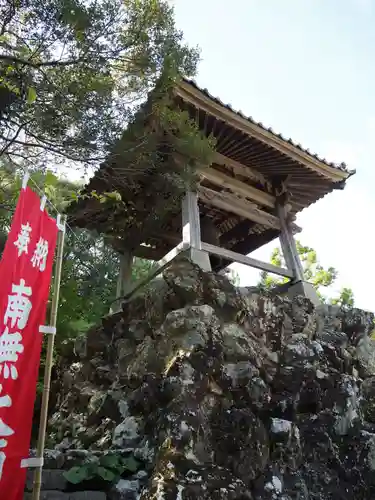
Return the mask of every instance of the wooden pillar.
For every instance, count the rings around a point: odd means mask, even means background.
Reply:
[[[277,204],[277,210],[281,228],[280,241],[287,268],[293,272],[294,278],[287,294],[291,297],[298,295],[302,295],[309,299],[316,307],[321,303],[317,293],[312,284],[304,281],[304,273],[302,264],[297,249],[295,239],[288,220],[286,209],[284,204]]]
[[[277,206],[277,210],[280,222],[281,230],[280,237],[280,241],[283,254],[287,268],[293,272],[294,276],[294,281],[304,281],[304,276],[303,267],[299,256],[294,238],[290,225],[287,218],[287,213],[284,205],[278,204]]]
[[[117,283],[116,298],[122,297],[129,289],[131,282],[132,271],[133,255],[132,251],[124,251],[120,256],[120,263],[118,279]]]
[[[186,248],[189,254],[189,258],[196,264],[200,266],[204,270],[211,271],[210,259],[208,253],[201,250],[201,240],[200,219],[198,202],[198,198],[197,194],[191,191],[187,191],[182,201],[182,239],[184,247]]]
[[[199,213],[198,198],[197,194],[190,191],[187,191],[182,201],[182,238],[183,242],[186,246],[190,246],[198,249],[199,251],[201,248],[201,239],[200,218]]]

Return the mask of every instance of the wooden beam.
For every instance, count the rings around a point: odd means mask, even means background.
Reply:
[[[272,186],[271,182],[262,174],[254,169],[243,164],[217,152],[214,155],[213,163],[217,164],[222,166],[229,167],[237,174],[241,175],[250,179],[251,180],[259,183],[267,189],[271,190]]]
[[[280,230],[281,228],[279,218],[257,208],[256,205],[245,200],[241,200],[232,195],[225,193],[220,193],[208,188],[199,185],[198,194],[201,200],[207,204],[214,206],[225,211],[230,212],[268,227]],[[291,226],[295,233],[301,230],[297,225],[293,224]]]
[[[244,236],[250,235],[250,230],[256,223],[248,219],[243,220],[241,219],[236,225],[227,231],[222,233],[220,240],[220,246],[224,246],[226,248],[231,248],[231,243],[235,242],[237,243],[244,240]]]
[[[242,255],[247,255],[261,247],[278,238],[280,231],[274,229],[268,228],[270,229],[265,229],[265,231],[259,234],[252,234],[248,236],[244,239],[235,244],[228,248],[224,238],[220,245],[224,246],[234,252],[239,253]],[[216,272],[227,266],[232,262],[222,259],[221,258],[221,262],[212,269]],[[245,220],[238,226],[238,230],[240,230],[246,222],[251,223]],[[242,233],[247,235],[247,227],[245,226]]]
[[[148,260],[158,261],[167,251],[164,247],[160,247],[156,248],[150,246],[140,245],[134,251],[134,256],[140,258]]]
[[[123,298],[124,300],[128,300],[133,294],[148,283],[155,277],[162,272],[165,268],[169,266],[174,259],[183,251],[187,250],[186,245],[182,242],[174,248],[155,264],[155,266],[151,272],[147,276],[136,283],[133,287]]]
[[[181,233],[176,233],[169,231],[165,231],[161,230],[159,234],[152,234],[152,237],[156,239],[159,238],[164,241],[164,240],[173,244],[176,245],[181,242]]]
[[[292,279],[294,277],[293,272],[287,269],[283,268],[251,258],[241,254],[219,247],[202,242],[202,250],[224,258],[233,262],[237,262],[258,269],[282,276]]]
[[[214,184],[229,189],[234,193],[240,196],[245,197],[261,205],[271,208],[275,208],[275,197],[269,194],[234,178],[232,178],[221,172],[212,168],[199,168],[198,171],[202,176]]]
[[[162,231],[155,233],[151,233],[147,239],[134,249],[136,253],[139,247],[148,248],[152,249],[153,245],[149,246],[146,245],[148,241],[156,240],[161,242],[161,247],[170,245],[170,247],[174,246],[181,242],[181,235],[173,232],[160,230]],[[111,235],[107,235],[105,238],[105,242],[113,247],[116,251],[120,253],[124,253],[129,248],[125,245],[129,241],[128,237],[127,239]]]

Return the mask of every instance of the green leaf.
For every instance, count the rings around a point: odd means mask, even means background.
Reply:
[[[54,199],[56,195],[56,188],[52,185],[45,184],[45,193],[49,200],[50,199]]]
[[[52,172],[51,171],[47,171],[45,177],[45,185],[54,186],[55,186],[58,184],[59,180],[57,176]]]
[[[118,470],[119,468],[123,469],[120,471],[121,473],[124,469],[123,463],[122,458],[116,455],[106,455],[101,457],[99,461],[102,466],[106,468]]]
[[[36,99],[37,95],[35,88],[31,87],[28,87],[27,96],[27,103],[30,104],[34,103]]]
[[[123,461],[125,469],[129,471],[130,472],[135,472],[139,469],[140,465],[140,463],[131,456],[131,457],[124,459],[124,461]]]
[[[76,466],[68,470],[69,471],[64,472],[64,476],[67,481],[72,484],[78,484],[82,482],[91,478],[92,474],[88,466],[84,466],[80,467]]]
[[[97,475],[106,481],[111,482],[116,478],[116,474],[110,470],[100,466],[97,469]]]
[[[91,196],[96,199],[100,200],[100,196],[98,194],[96,190],[92,190],[91,192]]]
[[[122,199],[121,195],[118,191],[115,191],[111,192],[104,192],[104,194],[107,198],[112,199],[116,201],[121,201]]]

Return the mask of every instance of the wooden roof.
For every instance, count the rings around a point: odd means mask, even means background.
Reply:
[[[190,80],[183,80],[174,86],[174,98],[177,106],[188,112],[208,137],[212,133],[216,139],[216,151],[212,165],[200,169],[201,180],[199,191],[201,213],[211,218],[219,229],[221,246],[246,255],[277,237],[279,233],[278,221],[275,215],[275,196],[283,189],[289,192],[289,212],[292,217],[335,189],[343,189],[346,179],[355,172],[347,170],[345,164],[333,164],[321,158],[259,123],[226,105]],[[71,225],[97,230],[106,234],[111,233],[114,247],[120,251],[125,246],[131,246],[132,237],[128,231],[122,231],[121,213],[105,210],[97,199],[86,199],[74,204],[69,211]],[[135,248],[135,255],[158,260],[181,240],[181,215],[177,212],[168,214],[158,228],[152,223],[144,225],[143,244]],[[114,166],[113,162],[102,165],[86,187],[86,191],[108,191],[108,185],[120,192],[125,200],[130,190],[125,189],[127,172],[126,153]],[[144,217],[153,208],[150,204],[145,209]],[[151,178],[144,182],[153,182]]]

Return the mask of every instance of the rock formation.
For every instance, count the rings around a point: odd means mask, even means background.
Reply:
[[[123,312],[105,318],[102,325],[92,329],[81,339],[59,367],[60,376],[53,385],[59,402],[49,422],[49,446],[55,448],[53,465],[46,464],[45,479],[53,469],[98,460],[98,455],[122,457],[133,464],[106,488],[89,480],[75,489],[102,489],[100,499],[181,500],[344,500],[375,499],[375,343],[368,337],[373,325],[373,315],[356,309],[345,311],[329,305],[316,308],[305,298],[272,297],[244,288],[236,288],[223,276],[203,272],[188,261],[181,259],[164,272],[163,278],[123,306]],[[87,498],[70,493],[49,497],[45,492],[45,498]],[[75,486],[66,484],[55,489],[74,491]]]

